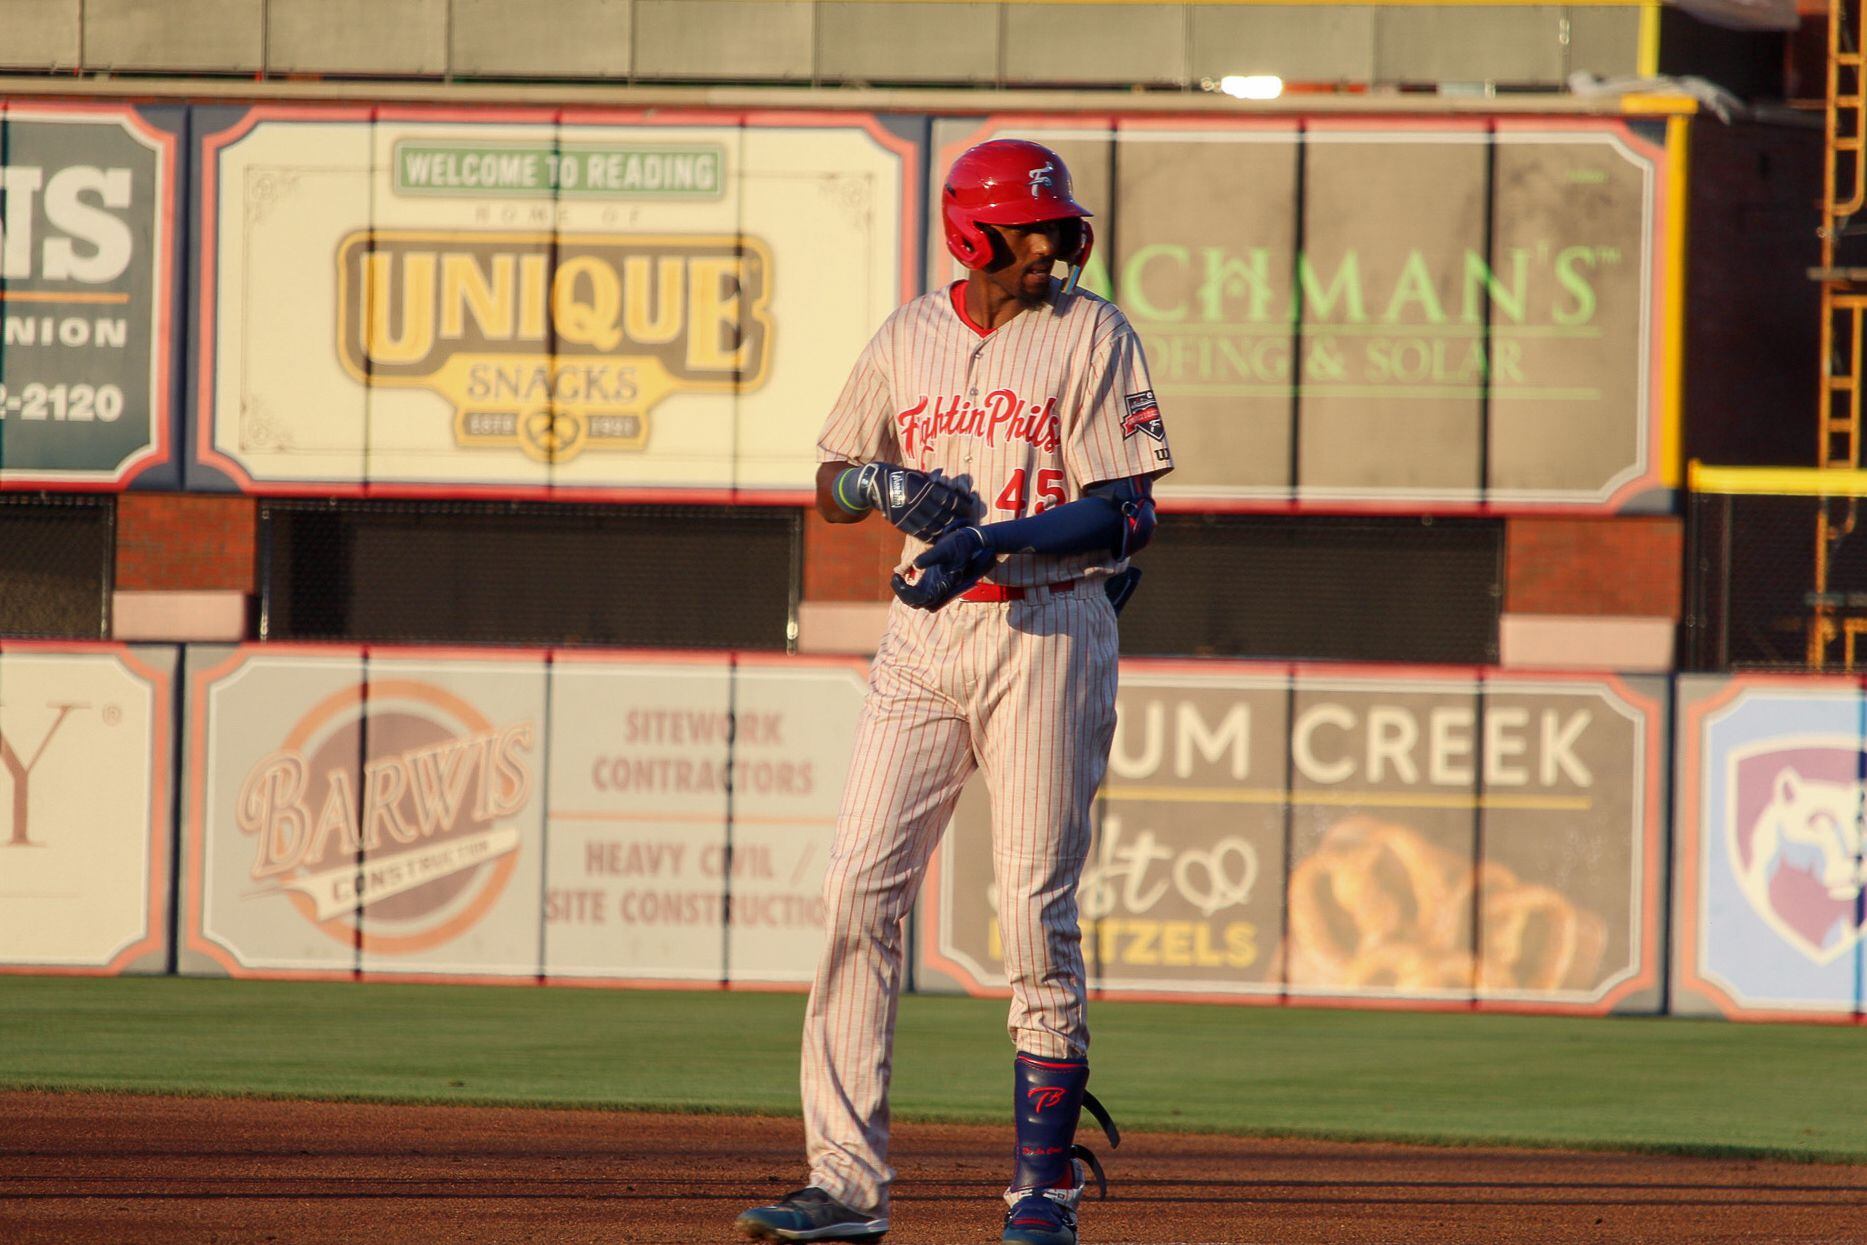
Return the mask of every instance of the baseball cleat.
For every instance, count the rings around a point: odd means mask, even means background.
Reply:
[[[736,1221],[736,1227],[752,1239],[786,1242],[836,1241],[843,1242],[877,1242],[889,1228],[888,1218],[868,1215],[836,1201],[821,1189],[813,1186],[792,1192],[773,1205],[754,1208],[742,1213]]]
[[[1007,1214],[1002,1240],[1007,1245],[1077,1245],[1076,1218],[1069,1208],[1041,1194],[1033,1194],[1020,1199]]]

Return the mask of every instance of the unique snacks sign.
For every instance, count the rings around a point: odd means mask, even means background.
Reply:
[[[1856,681],[1689,676],[1680,679],[1680,811],[1677,840],[1679,884],[1675,1010],[1733,1015],[1851,1013],[1859,1008],[1867,867],[1863,862],[1862,799],[1867,786],[1867,749],[1861,689]]]
[[[122,485],[169,456],[173,380],[177,155],[181,110],[92,104],[74,106],[0,104],[0,481],[1,485]]]
[[[0,651],[0,966],[87,972],[162,972],[166,968],[172,739],[171,694],[175,650],[159,648],[74,652],[33,644]]]
[[[1140,994],[1487,1000],[1588,1011],[1657,1006],[1660,705],[1649,689],[1618,680],[1299,677],[1200,674],[1125,669],[1116,736],[1078,899],[1091,985]],[[923,968],[968,990],[1004,986],[988,819],[982,797],[969,792],[940,850],[923,942]]]
[[[798,490],[810,487],[816,428],[869,334],[906,293],[902,276],[910,144],[863,118],[674,120],[664,124],[478,112],[300,114],[261,109],[240,115],[202,141],[207,326],[197,460],[239,485],[454,485],[508,491],[553,487],[585,490]]]
[[[1083,281],[1121,306],[1142,336],[1179,467],[1160,486],[1162,498],[1210,504],[1265,502],[1554,505],[1613,509],[1661,505],[1667,482],[1659,448],[1665,381],[1658,338],[1665,153],[1659,141],[1618,120],[1332,122],[1206,125],[1126,120],[1113,130],[1076,125],[940,123],[935,154],[942,167],[970,142],[1010,133],[1051,144],[1067,159],[1101,237]],[[944,279],[950,261],[936,248],[930,271]]]

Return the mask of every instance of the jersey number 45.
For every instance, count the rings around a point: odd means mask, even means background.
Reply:
[[[1036,514],[1063,503],[1068,499],[1064,487],[1064,471],[1057,469],[1040,469],[1035,475],[1037,498],[1030,512]],[[1013,472],[995,503],[997,509],[1019,514],[1024,513],[1027,500],[1027,471],[1021,467]]]

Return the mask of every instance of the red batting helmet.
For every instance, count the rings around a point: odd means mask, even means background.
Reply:
[[[973,146],[956,159],[948,173],[941,197],[947,249],[968,269],[980,269],[991,261],[991,240],[978,225],[1026,225],[1061,219],[1081,219],[1092,215],[1074,200],[1070,173],[1062,160],[1052,149],[1026,140],[996,139]],[[1085,219],[1082,225],[1082,240],[1075,255],[1061,258],[1074,269],[1086,262],[1093,243],[1093,232]]]

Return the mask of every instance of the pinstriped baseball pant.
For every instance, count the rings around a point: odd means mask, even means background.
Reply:
[[[904,921],[964,785],[975,769],[983,770],[992,802],[993,862],[1006,973],[1013,993],[1008,1028],[1018,1050],[1058,1059],[1087,1052],[1084,971],[1075,894],[1091,838],[1090,811],[1113,738],[1118,635],[1113,610],[1097,582],[1060,595],[1041,588],[1020,602],[955,602],[932,615],[896,603],[871,671],[825,881],[826,943],[810,994],[803,1040],[801,1086],[812,1183],[851,1207],[885,1213],[893,1172],[888,1163],[888,1094],[897,1003],[904,967]]]

